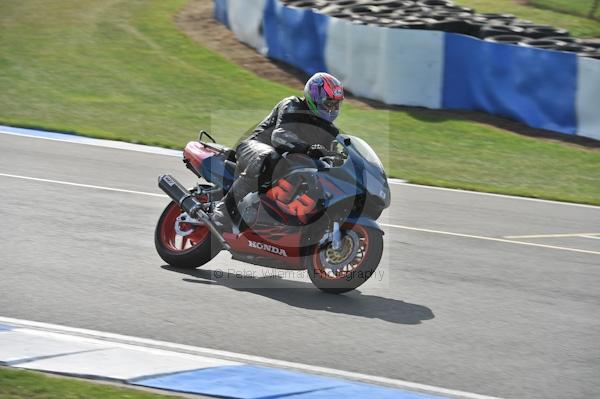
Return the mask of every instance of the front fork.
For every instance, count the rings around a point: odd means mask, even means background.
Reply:
[[[338,252],[341,248],[341,242],[342,236],[339,222],[334,222],[333,226],[332,235],[332,249]]]
[[[319,244],[322,245],[330,241],[332,250],[339,251],[342,245],[342,233],[340,227],[340,222],[333,222],[331,230],[327,230],[320,240]]]
[[[341,226],[339,222],[333,222],[333,224],[330,231],[326,231],[322,237],[319,243],[321,246],[327,242],[331,242],[331,246],[333,250],[338,251],[341,249],[342,243],[342,238]],[[379,224],[375,220],[368,218],[353,218],[345,221],[344,223],[360,225],[380,231],[383,235],[384,233]]]

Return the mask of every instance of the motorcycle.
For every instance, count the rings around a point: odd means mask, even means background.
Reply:
[[[384,209],[390,205],[390,192],[384,168],[377,155],[365,141],[357,137],[339,134],[326,153],[311,157],[304,154],[283,154],[270,179],[254,192],[239,200],[238,209],[242,221],[229,232],[219,232],[210,219],[214,203],[220,200],[230,188],[235,178],[235,150],[217,143],[208,133],[202,131],[198,140],[188,143],[183,152],[183,162],[197,177],[205,180],[189,190],[169,174],[159,176],[159,187],[172,199],[159,218],[155,232],[155,246],[162,259],[171,266],[181,268],[197,268],[207,263],[222,250],[230,251],[233,259],[251,264],[287,270],[306,270],[314,285],[325,292],[341,293],[355,289],[373,276],[380,262],[383,250],[383,231],[376,221]]]

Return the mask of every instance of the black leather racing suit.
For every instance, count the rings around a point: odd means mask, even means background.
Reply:
[[[225,199],[227,207],[233,218],[238,218],[235,212],[238,203],[247,194],[258,190],[261,185],[271,179],[273,170],[277,161],[282,153],[305,153],[311,145],[320,144],[328,148],[339,132],[333,124],[318,117],[310,110],[303,98],[294,96],[283,99],[255,129],[249,138],[241,142],[236,149],[237,164],[236,169],[237,178]]]
[[[254,140],[271,146],[280,154],[287,152],[298,153],[305,153],[309,146],[316,144],[320,144],[328,148],[339,132],[333,124],[318,117],[309,109],[304,99],[295,96],[286,98],[279,103],[272,111],[257,127],[248,140]]]

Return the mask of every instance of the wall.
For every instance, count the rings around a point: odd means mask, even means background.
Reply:
[[[230,27],[239,40],[250,45],[263,54],[295,66],[310,74],[319,71],[327,71],[340,78],[348,89],[357,95],[391,104],[450,109],[478,110],[523,122],[529,126],[567,134],[584,136],[600,140],[600,60],[578,57],[574,54],[506,44],[493,43],[460,34],[420,30],[392,29],[368,25],[355,25],[346,20],[331,17],[306,9],[288,7],[276,0],[215,0],[215,17]]]

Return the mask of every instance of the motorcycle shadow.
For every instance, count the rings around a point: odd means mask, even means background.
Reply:
[[[209,285],[217,285],[240,291],[251,293],[275,300],[294,307],[369,318],[380,319],[392,323],[414,325],[419,324],[423,321],[433,319],[435,316],[431,309],[422,305],[414,304],[395,299],[363,294],[358,289],[342,295],[329,294],[321,292],[310,283],[273,277],[240,276],[232,273],[199,269],[194,270],[186,269],[180,269],[165,265],[163,269],[195,277],[195,279],[183,278],[186,282]]]

